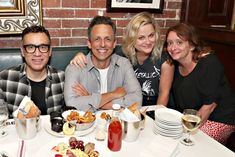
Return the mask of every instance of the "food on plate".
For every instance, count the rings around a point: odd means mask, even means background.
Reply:
[[[138,105],[139,107],[138,103],[133,103],[132,105],[128,106],[128,108],[131,112],[135,113],[134,112],[138,110]]]
[[[96,118],[94,114],[93,116],[93,113],[89,111],[85,112],[84,115],[81,115],[79,112],[72,110],[68,116],[67,115],[67,120],[69,121],[73,121],[75,120],[78,124],[85,123],[89,123],[93,122]]]
[[[134,103],[127,108],[140,119],[141,119],[141,114],[138,108],[139,107],[138,103]]]
[[[99,152],[95,150],[95,144],[90,142],[89,142],[84,145],[84,141],[80,140],[79,140],[75,137],[70,137],[68,143],[69,144],[63,143],[65,142],[60,143],[56,146],[52,148],[52,150],[55,154],[55,157],[59,157],[60,154],[61,156],[62,157],[68,157],[66,156],[73,157],[99,157]]]
[[[111,116],[107,113],[106,112],[102,112],[100,116],[102,118],[100,119],[111,120]]]
[[[67,122],[63,124],[63,133],[66,135],[73,135],[75,131],[76,127],[76,126],[71,124],[68,122]]]
[[[21,119],[26,118],[33,118],[39,116],[41,112],[40,111],[37,106],[33,103],[34,102],[30,100],[30,101],[27,102],[24,108],[25,109],[19,109],[17,116],[17,118]]]

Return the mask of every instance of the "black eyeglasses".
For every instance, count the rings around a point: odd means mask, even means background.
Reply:
[[[49,44],[45,44],[37,45],[30,44],[26,45],[23,45],[23,46],[27,53],[33,54],[36,50],[37,47],[41,53],[47,53],[49,51],[50,47],[50,45]]]

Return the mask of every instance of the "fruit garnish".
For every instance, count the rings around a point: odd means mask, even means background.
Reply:
[[[67,123],[64,123],[63,128],[63,133],[66,135],[73,135],[75,131],[75,127],[76,129],[75,125],[71,125],[69,122],[65,122]]]

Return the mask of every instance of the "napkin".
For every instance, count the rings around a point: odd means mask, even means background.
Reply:
[[[136,122],[141,120],[133,113],[127,108],[125,108],[121,113],[120,111],[119,117],[120,119],[128,122]]]
[[[140,152],[140,157],[175,157],[178,153],[178,148],[179,140],[170,138],[168,137],[164,137],[160,135],[156,135],[149,143],[149,144],[145,146],[146,148]]]
[[[24,96],[24,97],[20,104],[19,103],[19,107],[14,111],[13,116],[16,117],[17,117],[17,115],[19,111],[19,109],[24,109],[27,102],[31,101],[31,100],[28,96]]]
[[[4,152],[4,153],[8,155],[8,157],[20,157],[19,150],[20,150],[22,141],[18,141],[20,142],[6,143],[3,145],[1,145],[0,150],[0,154]],[[23,154],[24,156],[21,157],[29,157],[29,154],[27,152],[27,148],[25,147],[26,143],[26,142],[24,143]]]

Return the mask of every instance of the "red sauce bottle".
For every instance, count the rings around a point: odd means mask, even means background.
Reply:
[[[119,151],[121,149],[122,141],[122,126],[120,120],[118,118],[119,114],[120,106],[119,104],[114,104],[113,107],[113,112],[112,119],[109,125],[108,130],[108,148],[112,151]]]

